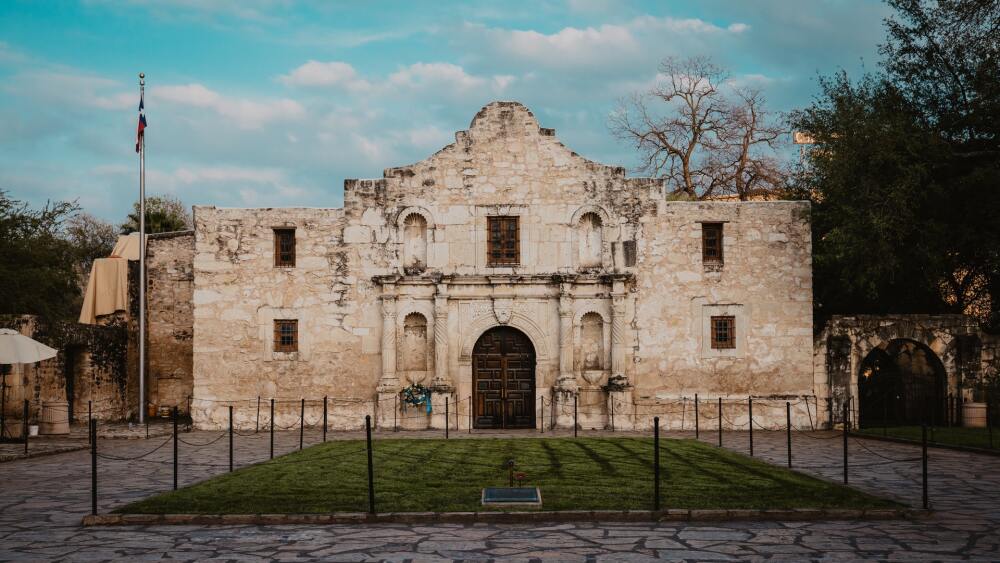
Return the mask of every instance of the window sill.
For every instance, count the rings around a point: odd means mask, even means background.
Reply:
[[[272,352],[272,360],[283,361],[295,361],[299,360],[299,352],[298,351],[294,352]]]

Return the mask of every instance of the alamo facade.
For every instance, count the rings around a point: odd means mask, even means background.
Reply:
[[[842,422],[845,410],[853,422],[966,421],[965,407],[983,406],[980,381],[1000,371],[1000,337],[982,332],[972,316],[912,314],[835,316],[819,324],[813,321],[810,203],[794,201],[671,201],[660,179],[626,177],[624,169],[588,161],[567,148],[520,103],[496,102],[485,106],[451,144],[417,164],[386,169],[382,179],[345,181],[343,208],[194,209],[194,230],[150,235],[147,248],[148,359],[145,401],[138,395],[136,300],[83,331],[46,326],[32,318],[0,319],[0,323],[34,336],[69,335],[49,344],[60,349],[59,357],[33,367],[15,366],[3,406],[10,420],[25,398],[37,416],[46,405],[67,401],[71,420],[94,400],[98,419],[128,420],[144,402],[150,415],[167,415],[174,406],[201,428],[225,428],[231,406],[237,428],[267,428],[272,400],[277,428],[320,424],[324,414],[331,429],[359,429],[368,414],[380,428],[572,428],[575,416],[580,428],[645,429],[659,416],[662,428],[693,430],[696,412],[703,428],[747,429],[752,397],[754,426],[766,427],[824,428]],[[404,391],[425,390],[426,404],[406,406]],[[129,262],[129,295],[137,295],[137,262]]]
[[[227,423],[229,404],[235,405],[237,425],[253,424],[256,397],[277,397],[276,424],[288,426],[299,419],[298,397],[311,398],[308,418],[316,419],[316,398],[329,397],[332,424],[356,428],[371,413],[380,426],[443,427],[447,401],[453,428],[533,428],[542,423],[571,426],[575,399],[583,427],[605,427],[613,409],[618,429],[649,426],[655,414],[674,421],[685,397],[757,397],[776,403],[775,420],[784,423],[784,401],[794,399],[796,424],[808,426],[825,405],[798,400],[814,396],[809,205],[805,202],[667,202],[660,180],[627,178],[623,169],[588,161],[567,148],[520,103],[498,102],[484,107],[453,143],[420,163],[386,170],[382,179],[345,181],[343,208],[228,209],[196,206],[193,265],[193,389],[190,412],[197,426],[220,427]],[[432,390],[432,414],[401,408],[399,390],[417,382]],[[769,409],[762,405],[756,416],[764,420]]]

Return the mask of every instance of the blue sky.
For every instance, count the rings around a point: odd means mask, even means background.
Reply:
[[[76,199],[86,211],[118,223],[139,191],[134,143],[139,70],[147,74],[147,191],[175,195],[186,203],[226,206],[340,206],[344,178],[380,178],[383,169],[420,160],[452,141],[483,105],[498,98],[522,101],[571,148],[591,159],[633,168],[636,154],[609,133],[606,119],[620,98],[654,83],[659,59],[668,56],[708,55],[730,70],[734,82],[761,88],[774,111],[787,111],[807,104],[817,91],[816,77],[844,68],[854,75],[875,67],[889,9],[876,1],[790,0],[671,2],[622,2],[602,0],[537,0],[521,2],[294,2],[290,0],[131,0],[0,1],[0,188],[30,203]]]

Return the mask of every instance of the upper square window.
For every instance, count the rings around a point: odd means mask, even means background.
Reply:
[[[723,264],[723,223],[702,223],[702,236],[703,258],[703,263],[719,264]]]
[[[275,267],[295,267],[295,261],[296,257],[295,250],[295,228],[276,228],[274,231],[274,263]]]
[[[518,265],[520,261],[519,256],[519,216],[489,216],[487,220],[487,262],[489,266],[505,266]]]

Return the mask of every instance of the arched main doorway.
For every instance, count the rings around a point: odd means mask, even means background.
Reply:
[[[860,426],[865,427],[884,425],[910,425],[944,420],[946,409],[946,374],[943,364],[936,354],[925,345],[911,340],[897,339],[885,343],[871,351],[861,363],[858,381]]]
[[[525,334],[514,328],[504,326],[490,329],[481,335],[474,346],[472,356],[474,400],[474,428],[535,428],[535,350],[530,340]]]

